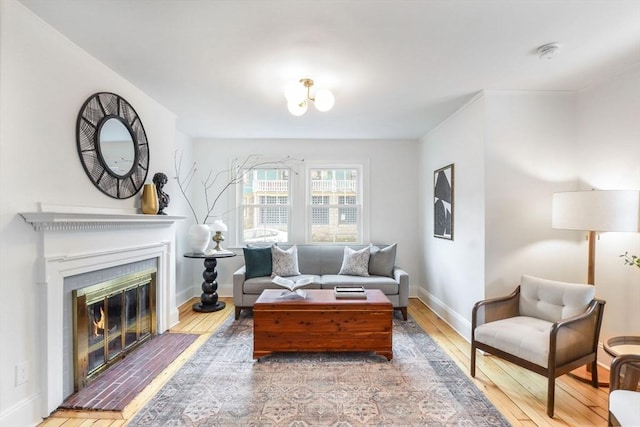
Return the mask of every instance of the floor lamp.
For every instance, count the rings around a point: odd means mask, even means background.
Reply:
[[[596,232],[640,232],[640,191],[614,190],[593,190],[587,191],[553,193],[552,222],[552,228],[557,229],[588,231],[588,260],[587,283],[595,286],[595,268]],[[572,372],[573,377],[590,382],[590,374],[588,369],[580,369]],[[609,385],[604,381],[602,385]]]

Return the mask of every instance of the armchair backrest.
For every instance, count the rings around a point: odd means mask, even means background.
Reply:
[[[538,318],[553,322],[580,314],[585,312],[590,303],[595,297],[595,286],[584,284],[562,282],[523,275],[520,284],[519,315]]]

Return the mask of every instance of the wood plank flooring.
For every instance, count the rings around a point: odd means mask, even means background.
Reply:
[[[552,420],[546,414],[546,378],[494,357],[478,355],[476,377],[472,380],[512,425],[528,427],[539,426],[607,426],[607,404],[608,388],[593,389],[590,385],[565,375],[556,380],[556,390],[555,416]],[[211,335],[234,310],[232,298],[220,298],[227,303],[225,309],[215,313],[199,313],[191,311],[191,306],[196,300],[190,301],[180,308],[180,323],[169,332],[193,333],[201,336],[160,375],[121,413],[106,413],[67,411],[57,411],[39,425],[45,427],[123,427],[155,394]],[[418,299],[410,299],[408,312],[424,330],[446,351],[469,377],[470,345]]]

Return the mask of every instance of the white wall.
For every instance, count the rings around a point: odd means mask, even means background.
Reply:
[[[587,249],[584,233],[551,229],[551,197],[554,192],[594,188],[640,190],[640,65],[614,78],[577,93],[554,93],[487,91],[473,100],[421,140],[421,166],[426,184],[434,170],[449,163],[456,163],[455,206],[455,241],[443,242],[432,237],[432,189],[423,190],[421,221],[423,227],[425,280],[418,294],[446,320],[469,339],[472,300],[504,294],[513,290],[521,274],[530,274],[553,279],[584,283],[586,279]],[[640,272],[623,264],[618,256],[625,251],[640,255],[640,233],[609,233],[602,235],[597,243],[596,279],[597,296],[607,300],[601,342],[614,335],[640,335]],[[459,215],[469,214],[469,205],[476,206],[473,215],[484,216],[484,223],[468,222]],[[478,169],[481,164],[484,176],[463,177],[465,168]],[[471,246],[465,239],[480,239],[479,247]],[[460,228],[473,224],[464,234]],[[608,359],[601,354],[599,359],[608,364]],[[481,196],[484,206],[476,199]]]
[[[484,220],[484,206],[485,190],[484,185],[485,165],[484,160],[485,136],[484,98],[479,94],[434,130],[421,141],[420,168],[421,200],[420,204],[421,220],[421,238],[424,250],[421,261],[421,284],[418,295],[446,321],[462,334],[467,334],[470,329],[468,321],[473,303],[484,297],[484,243],[485,239]],[[451,163],[454,165],[454,240],[447,240],[433,237],[433,177],[434,171]]]
[[[580,189],[623,189],[640,190],[640,63],[607,81],[579,92],[577,98],[577,163]],[[624,265],[619,255],[627,251],[640,257],[640,233],[603,233],[596,244],[595,280],[597,296],[607,301],[601,336],[603,342],[612,336],[627,335],[640,336],[640,270]],[[581,241],[581,271],[586,271],[586,245]]]
[[[38,335],[43,326],[38,323],[42,291],[36,283],[36,268],[39,243],[35,230],[19,216],[19,212],[37,211],[38,202],[67,205],[114,208],[135,208],[139,206],[139,197],[122,200],[112,199],[96,189],[85,174],[77,152],[75,130],[77,114],[85,100],[94,93],[101,91],[115,91],[134,106],[144,125],[150,145],[150,160],[149,183],[155,172],[163,171],[171,176],[176,131],[174,115],[118,75],[52,29],[15,0],[0,0],[0,185],[0,328],[0,379],[0,425],[23,426],[39,422],[41,392],[38,381],[45,373],[37,371],[37,356],[40,352]],[[23,362],[29,363],[29,382],[15,386],[15,365]],[[171,180],[165,188],[170,194],[176,194],[175,183]],[[171,214],[181,214],[171,209]]]
[[[369,192],[367,198],[370,209],[370,240],[375,243],[398,243],[397,263],[409,273],[411,285],[418,283],[420,242],[418,231],[418,166],[416,141],[361,140],[195,140],[193,153],[202,180],[212,170],[216,172],[227,169],[234,158],[245,159],[247,155],[258,154],[266,158],[281,159],[287,156],[297,159],[304,159],[307,164],[314,161],[337,162],[360,162],[369,164]],[[218,293],[222,296],[232,296],[232,273],[243,264],[242,255],[232,259],[221,260],[218,264]],[[201,272],[200,261],[192,260],[198,267],[194,272],[194,294],[200,295]],[[229,208],[229,197],[234,197],[231,190],[216,209],[216,214],[227,212]],[[196,205],[203,207],[200,183],[195,181],[193,191]],[[234,231],[231,213],[224,218],[229,227],[229,236]],[[300,164],[300,171],[304,172],[304,165]],[[227,241],[223,246],[230,247]]]
[[[584,280],[576,260],[584,258],[572,242],[565,242],[567,232],[551,229],[551,199],[554,192],[575,189],[575,94],[568,92],[520,92],[486,91],[485,96],[487,139],[485,157],[485,237],[485,295],[489,297],[508,294],[516,287],[522,273],[557,280],[577,281]]]

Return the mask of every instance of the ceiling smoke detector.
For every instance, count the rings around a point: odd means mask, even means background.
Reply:
[[[537,53],[540,59],[551,59],[556,54],[560,47],[561,46],[557,43],[550,43],[541,46],[537,48]]]

